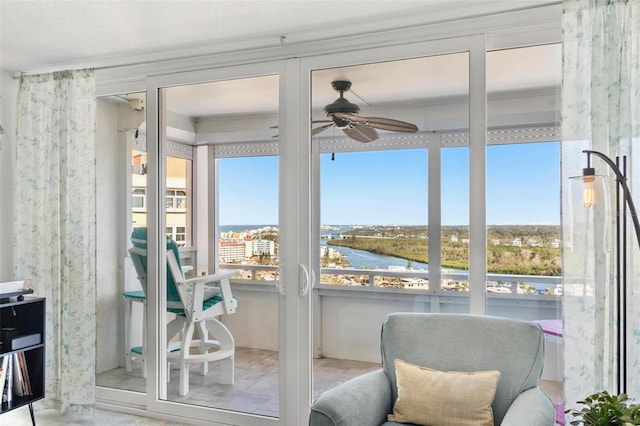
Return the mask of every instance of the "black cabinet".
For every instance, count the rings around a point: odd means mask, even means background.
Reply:
[[[45,298],[24,296],[20,298],[3,299],[0,303],[0,366],[3,370],[2,374],[3,382],[0,386],[3,390],[3,396],[0,414],[23,406],[28,405],[31,412],[31,416],[34,423],[32,403],[45,397]]]

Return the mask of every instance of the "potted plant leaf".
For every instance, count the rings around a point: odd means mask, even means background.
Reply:
[[[626,394],[612,395],[606,391],[602,391],[588,396],[582,401],[578,401],[578,404],[583,404],[582,410],[567,410],[567,412],[577,419],[569,423],[575,426],[605,426],[609,425],[632,426],[640,425],[640,404],[632,404]]]

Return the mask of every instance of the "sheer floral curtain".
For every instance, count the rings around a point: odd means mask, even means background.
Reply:
[[[15,274],[17,278],[31,279],[35,295],[46,297],[46,402],[64,412],[81,413],[92,411],[95,404],[95,259],[96,255],[95,166],[94,148],[95,144],[96,109],[95,82],[92,69],[21,77],[16,110],[17,121],[16,148]]]
[[[562,151],[564,258],[563,271],[564,293],[563,297],[565,349],[565,397],[567,407],[575,407],[577,402],[592,392],[603,390],[616,391],[616,378],[614,337],[617,326],[615,319],[614,294],[616,276],[612,204],[601,205],[588,216],[583,210],[570,203],[569,177],[580,175],[587,164],[583,149],[598,150],[613,158],[626,155],[628,159],[629,182],[634,200],[640,200],[640,0],[564,0],[563,20]],[[640,266],[638,244],[629,219],[628,248],[632,252],[628,264],[627,342],[628,351],[627,394],[640,401]],[[598,174],[611,174],[606,165],[594,156],[592,164]],[[613,190],[616,177],[611,176],[609,180]]]

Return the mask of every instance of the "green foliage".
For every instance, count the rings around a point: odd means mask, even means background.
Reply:
[[[491,273],[515,275],[559,276],[561,272],[561,262],[560,249],[551,247],[551,242],[559,238],[559,226],[505,225],[488,227],[488,239],[492,242],[497,239],[500,244],[487,244],[487,270]],[[397,257],[413,262],[428,263],[428,249],[427,226],[367,226],[354,229],[343,234],[347,238],[327,241],[328,245],[341,246],[368,251],[372,253]],[[464,270],[469,269],[469,243],[460,241],[468,237],[468,227],[458,226],[446,226],[442,228],[441,251],[441,263],[443,267]],[[530,246],[515,247],[510,245],[514,239],[526,240],[533,239],[543,245],[534,247]],[[451,241],[453,236],[457,237],[459,241]]]
[[[610,425],[633,426],[640,425],[640,404],[631,404],[626,394],[612,395],[604,391],[587,396],[583,401],[577,401],[585,406],[580,410],[569,410],[565,411],[578,419],[569,423],[572,425],[577,426],[581,425],[586,426],[605,426]]]

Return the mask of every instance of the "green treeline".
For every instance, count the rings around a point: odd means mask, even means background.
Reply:
[[[505,274],[559,276],[561,272],[561,258],[560,249],[552,246],[553,242],[559,240],[559,227],[555,226],[494,226],[488,228],[487,265],[488,272]],[[426,227],[390,227],[373,226],[358,228],[343,234],[343,239],[334,239],[327,241],[328,245],[340,246],[363,250],[377,254],[397,257],[417,262],[428,263],[428,240],[426,236]],[[467,270],[469,243],[464,241],[468,238],[468,227],[442,227],[442,267]],[[523,246],[512,246],[517,239]]]

